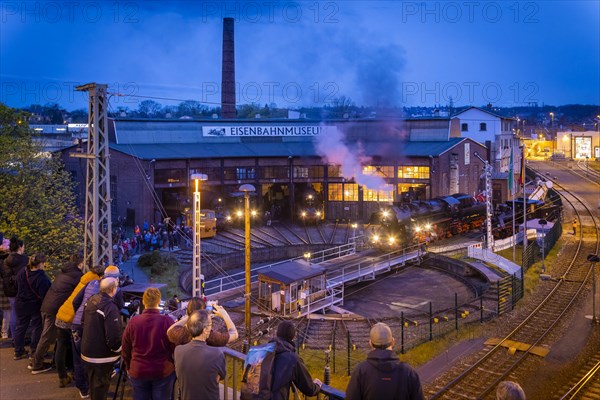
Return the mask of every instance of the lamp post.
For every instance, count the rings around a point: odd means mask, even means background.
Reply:
[[[595,325],[599,322],[596,317],[596,309],[595,305],[596,301],[596,286],[595,267],[595,263],[599,262],[600,260],[599,256],[596,254],[589,254],[587,260],[591,263],[592,273],[592,310],[592,324]]]
[[[247,352],[250,344],[251,324],[251,274],[250,257],[251,253],[250,244],[250,209],[249,193],[255,191],[255,187],[249,184],[245,184],[240,186],[239,190],[244,192],[245,228],[245,308],[245,331],[246,337],[244,345],[244,352]]]
[[[549,114],[551,118],[551,127],[553,127],[554,123],[554,115],[556,115],[552,112],[549,113]]]
[[[544,219],[540,219],[538,223],[542,226],[542,237],[541,235],[542,243],[542,261],[541,272],[544,273],[546,272],[545,263],[545,227],[547,223],[548,222]]]
[[[203,297],[204,291],[202,286],[203,276],[201,272],[201,208],[200,181],[207,181],[207,175],[203,174],[192,174],[191,178],[194,180],[195,185],[193,207],[193,222],[194,230],[193,239],[194,243],[193,250],[193,291],[192,293],[194,297]]]

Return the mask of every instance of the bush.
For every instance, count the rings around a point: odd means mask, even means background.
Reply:
[[[140,256],[138,260],[138,266],[145,268],[150,268],[150,272],[152,276],[157,275],[161,275],[169,270],[174,268],[178,268],[178,263],[175,257],[169,254],[162,255],[159,251],[153,251],[153,252]]]
[[[146,267],[151,267],[155,264],[159,263],[161,261],[161,257],[160,252],[156,250],[150,253],[144,254],[139,257],[138,262],[138,266],[143,268]]]

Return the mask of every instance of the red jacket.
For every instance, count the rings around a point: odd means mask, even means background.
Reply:
[[[167,329],[173,324],[173,320],[166,315],[161,315],[158,309],[146,309],[143,313],[130,319],[123,334],[122,347],[122,356],[130,376],[137,379],[162,379],[174,372],[173,350],[175,346],[167,339]]]

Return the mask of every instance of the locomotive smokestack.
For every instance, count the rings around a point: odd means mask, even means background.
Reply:
[[[234,18],[223,18],[223,39],[222,64],[221,106],[222,106],[221,114],[222,118],[236,118],[235,81],[235,69],[234,46]]]

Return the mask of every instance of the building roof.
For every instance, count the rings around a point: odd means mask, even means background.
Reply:
[[[417,157],[425,157],[432,156],[436,157],[446,152],[460,143],[469,139],[462,137],[458,138],[451,138],[447,141],[415,141],[407,142],[404,151],[404,156]]]
[[[184,159],[207,158],[244,157],[283,157],[287,156],[304,157],[317,156],[312,142],[287,142],[285,143],[269,142],[263,143],[195,143],[153,144],[110,144],[111,149],[142,159]]]
[[[110,144],[111,149],[142,159],[184,159],[207,158],[244,157],[320,157],[313,142],[263,142],[241,143],[205,143],[143,144]],[[386,153],[400,155],[408,157],[438,157],[464,141],[470,140],[466,138],[452,138],[447,141],[411,141],[381,142],[368,142],[361,145],[361,151],[367,156],[380,156]]]
[[[482,112],[486,113],[498,118],[512,120],[515,118],[503,116],[492,111],[488,109],[472,106],[470,106],[454,114],[453,114],[451,118],[453,119],[457,117],[461,114],[472,109],[478,110]]]
[[[271,279],[282,283],[288,285],[294,282],[305,280],[325,273],[325,269],[320,267],[316,264],[311,264],[304,260],[291,260],[266,269],[261,270],[258,276],[263,275]]]

